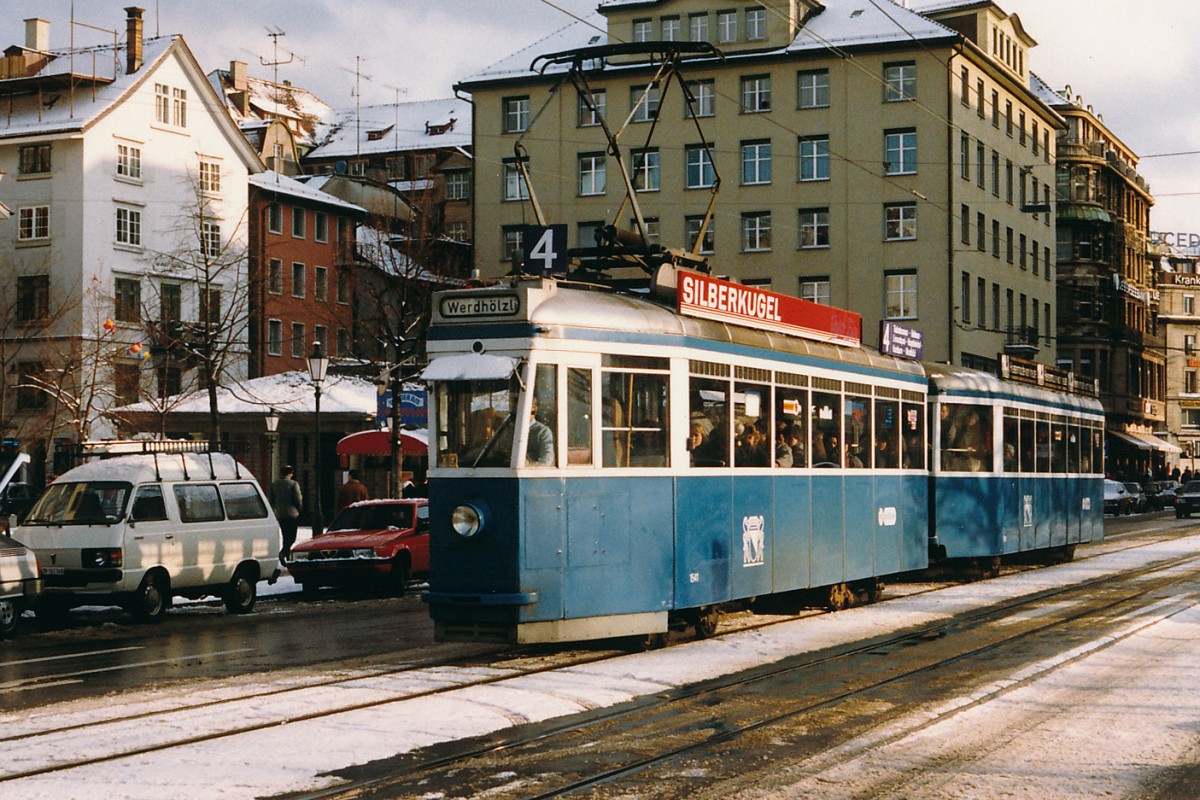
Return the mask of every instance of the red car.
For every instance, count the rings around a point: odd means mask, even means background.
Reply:
[[[411,576],[429,572],[429,524],[427,499],[412,499],[367,500],[352,504],[338,513],[323,534],[295,544],[286,563],[288,570],[306,593],[322,586],[343,586],[358,587],[370,582],[402,595]]]

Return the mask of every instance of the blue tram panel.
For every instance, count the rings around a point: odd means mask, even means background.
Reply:
[[[1035,387],[1020,387],[974,371],[919,365],[849,344],[852,319],[834,316],[837,333],[817,342],[800,336],[809,321],[787,316],[793,299],[707,279],[689,289],[696,313],[639,296],[585,289],[550,279],[515,278],[504,284],[437,295],[429,343],[432,574],[427,598],[438,639],[549,642],[659,633],[756,598],[877,585],[878,578],[924,569],[932,558],[975,559],[1067,547],[1101,536],[1096,432],[1104,427],[1098,404]],[[769,332],[735,316],[740,310],[768,310],[785,329]]]

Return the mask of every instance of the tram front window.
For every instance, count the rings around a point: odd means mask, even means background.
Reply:
[[[447,381],[438,384],[438,461],[440,466],[465,468],[478,467],[509,467],[511,463],[514,434],[513,414],[516,407],[518,385],[515,379],[507,380]]]

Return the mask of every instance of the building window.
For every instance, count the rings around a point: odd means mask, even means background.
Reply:
[[[709,24],[709,17],[707,13],[689,14],[689,37],[692,42],[708,42],[710,39]]]
[[[156,372],[158,395],[160,400],[180,394],[182,390],[182,371],[177,365],[165,364],[158,367]]]
[[[300,207],[293,207],[292,212],[291,235],[296,238],[304,238],[306,234],[306,213],[304,208]]]
[[[969,325],[971,321],[971,281],[969,273],[965,272],[961,272],[960,293],[961,318],[963,323]]]
[[[304,263],[298,262],[292,262],[292,284],[291,295],[295,298],[304,298],[306,295],[306,267]]]
[[[347,330],[343,328],[338,328],[336,335],[336,349],[338,357],[349,357],[351,354],[351,343],[349,334]]]
[[[960,210],[960,217],[961,239],[962,243],[969,245],[971,241],[970,209],[966,204],[962,204]]]
[[[170,125],[170,89],[166,84],[155,83],[155,119],[157,123],[164,125]]]
[[[656,119],[661,101],[661,90],[657,85],[643,86],[630,87],[630,101],[632,112],[631,122],[650,122]]]
[[[898,102],[912,100],[916,98],[916,67],[915,62],[907,62],[903,63],[889,64],[884,66],[884,102]]]
[[[314,241],[324,243],[328,242],[329,225],[328,220],[328,215],[324,212],[314,211]]]
[[[121,322],[137,323],[141,321],[141,290],[140,282],[137,278],[115,277],[114,282],[114,320]]]
[[[917,170],[917,133],[912,129],[885,131],[885,150],[884,157],[886,174],[890,175],[907,174],[915,174]]]
[[[685,148],[685,186],[690,189],[711,187],[715,181],[715,174],[710,151],[706,145],[690,145]]]
[[[48,275],[28,275],[17,277],[17,302],[16,309],[18,322],[33,322],[47,319],[49,315],[49,290],[50,280]]]
[[[1014,169],[1011,160],[1006,159],[1005,172],[1005,200],[1009,205],[1013,205],[1014,201]]]
[[[1195,314],[1195,297],[1192,295],[1185,295],[1183,298],[1183,310],[1185,315],[1191,316]]]
[[[991,100],[992,112],[991,117],[993,127],[999,129],[1000,112],[999,97],[997,89],[991,92]]]
[[[647,42],[652,41],[653,35],[653,30],[652,28],[653,20],[644,18],[633,20],[632,27],[632,42]]]
[[[829,139],[827,135],[800,137],[798,145],[799,181],[821,181],[830,179],[830,162]]]
[[[992,318],[992,331],[1000,332],[1000,316],[1001,312],[1000,301],[1000,288],[998,284],[993,283],[991,292]]]
[[[692,94],[692,103],[689,110],[684,109],[687,114],[693,114],[697,117],[711,117],[715,115],[715,88],[712,80],[692,81],[686,85]]]
[[[322,351],[328,352],[327,327],[320,325],[314,325],[313,330],[313,340],[320,343]]]
[[[590,153],[578,155],[578,194],[582,196],[601,195],[605,193],[606,185],[606,157],[604,153]]]
[[[48,394],[40,389],[43,367],[41,362],[27,361],[16,362],[17,382],[17,408],[23,410],[41,409],[47,406],[49,398]]]
[[[981,329],[985,326],[986,308],[986,289],[987,283],[984,278],[977,278],[976,283],[976,293],[978,309],[978,325]]]
[[[827,108],[830,104],[830,87],[828,69],[802,71],[797,74],[797,105],[799,109],[820,108]]]
[[[504,98],[502,102],[503,114],[503,132],[508,133],[518,133],[527,130],[530,119],[530,101],[528,96]]]
[[[198,322],[206,323],[210,326],[219,326],[221,319],[221,290],[216,288],[205,289],[201,288],[199,295]]]
[[[282,206],[278,203],[271,203],[268,208],[268,232],[275,234],[282,234]]]
[[[467,200],[469,197],[469,174],[467,170],[454,170],[445,172],[446,190],[446,200]]]
[[[770,184],[772,177],[772,150],[770,141],[759,141],[757,142],[742,142],[741,149],[742,181],[743,185]]]
[[[1185,379],[1184,384],[1184,393],[1191,394],[1196,394],[1198,391],[1197,372],[1194,370],[1187,370],[1184,375]],[[1195,426],[1196,422],[1194,416],[1191,421],[1193,423],[1189,427]]]
[[[746,39],[749,41],[759,41],[767,39],[767,18],[765,8],[746,8],[745,15]]]
[[[187,126],[187,90],[180,88],[173,88],[172,93],[172,124],[176,127],[183,128]]]
[[[1012,101],[1010,100],[1005,102],[1006,135],[1010,138],[1013,136],[1013,108]]]
[[[1018,115],[1018,138],[1020,146],[1025,146],[1026,142],[1026,114],[1024,110],[1021,110]]]
[[[994,196],[999,197],[1000,193],[999,189],[1000,183],[1000,166],[999,155],[994,149],[991,153],[991,191]]]
[[[817,277],[801,277],[799,285],[799,298],[823,305],[830,305],[830,280],[828,276],[819,276]]]
[[[986,184],[986,149],[983,142],[979,141],[976,146],[977,162],[977,184],[979,188],[984,188]]]
[[[1006,227],[1006,260],[1009,265],[1014,264],[1014,231],[1012,227]]]
[[[741,88],[740,93],[742,113],[763,113],[771,110],[771,79],[769,75],[758,75],[741,77]]]
[[[1028,244],[1028,239],[1026,234],[1019,234],[1019,267],[1022,269],[1028,269],[1028,260],[1027,256],[1028,252],[1027,248]]]
[[[524,178],[521,174],[517,164],[513,161],[504,161],[504,189],[503,200],[508,201],[517,201],[529,199],[529,190]]]
[[[351,282],[352,274],[350,269],[342,268],[337,269],[337,284],[336,288],[337,302],[341,304],[349,304],[351,295]]]
[[[116,207],[116,243],[133,247],[140,247],[142,243],[141,234],[141,211],[125,207]]]
[[[685,220],[685,237],[689,251],[696,252],[695,246],[704,220],[704,216],[687,216]],[[714,253],[715,235],[715,227],[711,219],[705,231],[704,239],[698,252],[702,254],[710,254]]]
[[[267,282],[267,289],[270,294],[281,295],[283,290],[282,261],[279,259],[269,259],[268,263]]]
[[[682,27],[680,18],[677,16],[666,16],[661,18],[661,40],[666,41],[680,41],[682,34]]]
[[[811,209],[800,209],[798,218],[799,238],[798,249],[806,249],[825,248],[830,246],[830,221],[828,208],[815,208]]]
[[[138,363],[119,362],[114,365],[114,387],[117,400],[119,404],[126,405],[140,402],[140,385],[141,369]]]
[[[584,127],[598,126],[605,116],[606,108],[606,89],[597,89],[591,91],[590,102],[581,92],[578,97],[578,127]]]
[[[219,194],[221,190],[221,177],[220,164],[216,162],[207,160],[201,160],[199,164],[199,180],[201,192],[207,194]]]
[[[283,331],[283,326],[281,321],[277,319],[272,319],[268,321],[267,339],[267,354],[273,356],[282,356]]]
[[[18,210],[18,241],[25,242],[49,239],[49,205],[23,207]]]
[[[174,283],[161,283],[159,290],[159,315],[160,323],[168,324],[178,322],[182,319],[182,288],[180,284]]]
[[[444,225],[444,233],[445,237],[452,241],[459,242],[466,242],[468,239],[468,230],[467,223],[463,221],[449,222]]]
[[[960,139],[960,174],[963,179],[970,180],[970,136],[966,133],[962,133]]]
[[[982,119],[985,117],[985,103],[984,99],[985,85],[983,79],[977,79],[976,84],[977,108],[977,116]]]
[[[219,222],[203,222],[201,226],[201,238],[200,243],[202,256],[209,258],[215,258],[220,255],[222,247],[221,240],[221,230]]]
[[[507,261],[511,261],[522,253],[523,245],[523,229],[519,226],[505,226],[502,230],[502,260]]]
[[[1035,276],[1039,275],[1039,267],[1040,263],[1039,259],[1040,255],[1040,244],[1037,240],[1033,240],[1030,249],[1033,275]]]
[[[142,176],[141,171],[141,147],[118,143],[117,148],[117,155],[116,176],[133,180],[140,180]]]
[[[748,212],[741,215],[742,245],[742,252],[762,252],[771,250],[771,216],[769,212]]]
[[[884,204],[885,224],[885,241],[915,240],[917,236],[917,211],[916,204],[911,202],[901,203]]]
[[[632,180],[635,191],[641,192],[656,191],[660,190],[660,154],[657,148],[641,150],[634,150],[632,156]]]
[[[917,278],[916,271],[909,271],[893,271],[885,272],[885,319],[917,319]]]
[[[328,298],[328,268],[321,266],[314,266],[314,299],[321,302],[326,302]]]
[[[293,358],[303,358],[307,356],[305,329],[305,324],[294,322],[291,325],[290,353]]]
[[[976,213],[977,241],[977,250],[983,253],[986,249],[985,235],[986,221],[984,213],[980,212]]]
[[[992,235],[992,255],[997,258],[1000,258],[1000,224],[998,220],[993,220],[991,233]]]
[[[738,14],[735,10],[717,11],[717,43],[729,43],[736,42],[738,37]]]
[[[577,223],[576,230],[576,240],[579,247],[596,247],[600,245],[602,233],[605,226],[604,221],[585,221]]]

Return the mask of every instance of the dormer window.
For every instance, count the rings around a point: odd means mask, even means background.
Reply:
[[[393,130],[394,125],[381,129],[367,131],[367,141],[379,141],[389,134]],[[428,122],[427,125],[427,134],[428,132]]]

